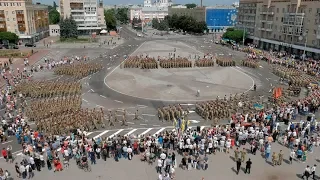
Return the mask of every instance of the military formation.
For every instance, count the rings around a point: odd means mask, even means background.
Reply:
[[[160,63],[159,64],[161,68],[192,68],[193,66],[192,61],[191,61],[186,58],[178,57],[179,58],[171,59],[164,59],[160,60]]]
[[[195,61],[195,66],[200,67],[213,67],[214,65],[214,60],[213,59],[209,59],[203,58],[205,59],[200,59]]]
[[[77,79],[81,79],[89,75],[97,72],[101,70],[102,69],[102,65],[97,63],[79,63],[75,64],[67,65],[60,66],[54,69],[55,74],[60,75],[67,75],[72,76]]]
[[[229,66],[235,66],[235,61],[230,58],[226,57],[217,57],[216,59],[216,63],[220,66],[226,67]]]
[[[242,60],[241,63],[241,65],[246,67],[253,68],[258,68],[259,66],[259,64],[257,60],[249,59],[245,59],[247,60]]]
[[[38,121],[52,117],[50,116],[56,117],[67,112],[80,110],[82,100],[80,96],[76,95],[72,96],[67,96],[51,98],[47,98],[35,100],[30,102],[26,112],[27,117],[32,121]]]
[[[303,73],[293,68],[289,68],[282,66],[273,66],[272,69],[273,69],[273,73],[278,76],[282,78],[290,79],[288,78],[291,76],[299,76]]]
[[[31,81],[29,82],[24,82],[17,85],[13,90],[17,93],[21,93],[24,97],[39,98],[48,98],[58,96],[81,95],[81,86],[80,82],[73,82],[53,81]]]
[[[189,109],[183,109],[181,105],[179,104],[177,105],[170,105],[166,107],[158,108],[158,117],[160,121],[173,121],[184,116],[185,120],[187,120],[187,117],[189,113]]]
[[[154,58],[138,56],[131,56],[133,57],[129,57],[123,62],[121,67],[124,68],[133,68],[150,69],[157,69],[159,68],[158,63]]]
[[[278,165],[282,165],[283,160],[284,156],[284,154],[281,149],[279,153],[273,152],[272,157],[272,165],[274,166]]]

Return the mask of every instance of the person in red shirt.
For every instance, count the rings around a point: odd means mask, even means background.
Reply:
[[[7,161],[7,151],[4,147],[2,150],[2,154],[3,158]]]

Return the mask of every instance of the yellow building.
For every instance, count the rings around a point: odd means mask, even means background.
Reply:
[[[0,0],[0,32],[4,32],[7,31],[15,33],[18,35],[21,42],[35,42],[49,35],[49,21],[48,6],[43,5],[39,4],[32,4],[32,0],[18,0],[12,1],[4,0]]]

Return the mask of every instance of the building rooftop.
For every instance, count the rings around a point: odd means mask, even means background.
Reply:
[[[159,11],[168,11],[168,7],[142,7],[142,11],[146,12],[150,11],[154,12]]]

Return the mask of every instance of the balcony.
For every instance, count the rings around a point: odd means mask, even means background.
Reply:
[[[260,14],[265,15],[274,15],[274,12],[270,11],[263,11],[261,12],[260,13]]]
[[[270,28],[258,28],[258,30],[263,31],[271,32],[274,31]]]
[[[70,12],[84,12],[86,10],[82,9],[71,9]]]
[[[285,13],[285,15],[294,16],[305,16],[305,13]]]
[[[273,24],[273,20],[260,20],[260,22],[269,24]]]

